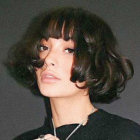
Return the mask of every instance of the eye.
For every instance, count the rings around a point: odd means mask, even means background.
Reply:
[[[43,45],[39,45],[38,48],[39,51],[41,52],[49,49],[48,48],[48,47]]]
[[[72,53],[72,55],[75,51],[75,49],[68,48],[64,50],[66,51],[64,52],[68,53]]]

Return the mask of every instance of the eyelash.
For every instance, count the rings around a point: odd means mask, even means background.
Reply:
[[[73,54],[75,51],[75,49],[74,49],[69,48],[65,49],[65,51],[68,50],[68,52]]]
[[[45,51],[49,49],[49,47],[42,45],[40,45],[37,47],[39,52],[41,52]],[[66,51],[64,52],[72,54],[75,52],[75,49],[68,48],[64,50]],[[69,52],[66,52],[67,51]]]
[[[39,52],[44,52],[42,51],[48,50],[48,47],[43,45],[40,45],[37,47]]]

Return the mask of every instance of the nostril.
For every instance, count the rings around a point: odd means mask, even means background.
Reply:
[[[51,62],[52,63],[47,64],[45,60],[44,62],[44,66],[47,67],[50,65],[55,66],[55,64]]]

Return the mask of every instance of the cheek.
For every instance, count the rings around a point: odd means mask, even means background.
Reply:
[[[71,73],[73,64],[73,61],[70,59],[71,60],[63,61],[63,66],[61,66],[61,70],[64,72],[66,77],[69,76],[67,77],[71,77]]]
[[[39,59],[43,59],[47,56],[47,52],[40,52],[39,57],[41,58]]]
[[[36,69],[36,74],[37,82],[38,86],[39,86],[41,82],[40,79],[40,74],[41,72],[39,68]]]
[[[36,68],[36,69],[35,73],[36,71],[36,77],[38,78],[40,74],[40,68]]]

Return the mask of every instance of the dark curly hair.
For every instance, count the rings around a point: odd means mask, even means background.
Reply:
[[[66,40],[72,39],[75,43],[74,62],[72,70],[71,81],[76,83],[76,81],[82,82],[86,80],[86,86],[78,88],[88,88],[89,90],[90,100],[96,102],[109,102],[117,98],[119,93],[125,88],[126,83],[133,75],[133,67],[130,61],[124,57],[120,55],[116,48],[117,46],[117,42],[110,28],[101,18],[94,14],[80,8],[76,8],[66,7],[52,10],[42,15],[41,19],[37,24],[36,28],[29,29],[33,31],[28,31],[20,42],[16,45],[15,49],[12,49],[12,53],[10,53],[9,64],[8,64],[10,68],[14,74],[17,79],[30,88],[38,89],[36,81],[35,67],[41,68],[45,62],[39,58],[39,54],[38,47],[40,44],[40,40],[44,38],[44,39],[48,40],[49,37],[56,38],[62,38]]]

